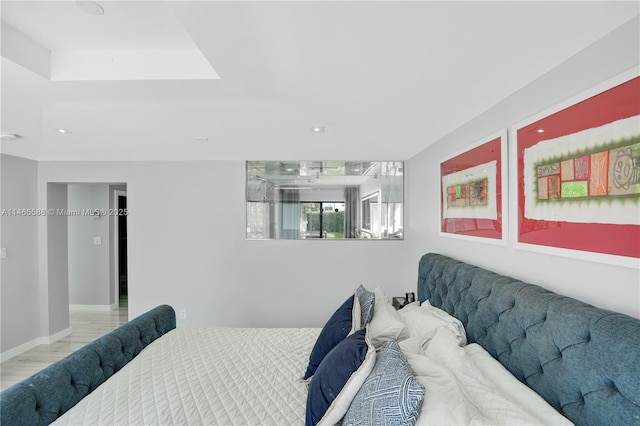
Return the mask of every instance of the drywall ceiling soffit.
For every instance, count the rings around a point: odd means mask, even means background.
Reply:
[[[115,19],[108,25],[71,25],[70,18],[78,14],[73,2],[2,2],[3,27],[8,26],[39,47],[32,62],[49,55],[49,71],[45,65],[31,72],[23,64],[2,72],[2,129],[27,134],[20,144],[3,144],[2,151],[44,160],[150,160],[231,159],[298,160],[302,158],[343,159],[406,159],[446,135],[639,14],[636,2],[149,2],[143,1],[105,2],[106,15]],[[85,51],[87,57],[101,51],[127,51],[196,49],[222,79],[193,79],[117,80],[51,81],[54,52]],[[63,126],[74,132],[63,138],[52,130]],[[315,125],[325,126],[325,134],[313,134],[308,130]],[[138,56],[132,53],[124,62],[132,62]],[[3,68],[7,58],[3,39]]]
[[[162,1],[103,1],[105,15],[91,15],[80,9],[75,1],[6,1],[2,4],[3,38],[3,55],[52,81],[159,80],[219,79],[219,77],[179,22]],[[39,56],[37,61],[25,58]]]

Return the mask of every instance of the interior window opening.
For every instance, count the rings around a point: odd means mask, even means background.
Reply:
[[[246,239],[403,239],[404,162],[388,161],[247,161],[246,166]]]

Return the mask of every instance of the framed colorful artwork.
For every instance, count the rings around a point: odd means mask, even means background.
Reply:
[[[636,68],[511,128],[510,140],[513,145],[511,151],[512,200],[514,247],[631,267],[640,267],[640,78]]]
[[[496,244],[506,245],[506,227],[504,222],[506,207],[506,196],[503,192],[506,176],[506,142],[507,132],[504,130],[481,140],[448,158],[440,162],[441,192],[440,203],[441,207],[440,224],[440,235],[463,239],[480,240]]]

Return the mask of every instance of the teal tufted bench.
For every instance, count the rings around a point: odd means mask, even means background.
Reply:
[[[640,320],[623,314],[601,309],[569,297],[438,254],[430,253],[422,257],[419,264],[418,295],[420,302],[428,299],[431,304],[448,312],[461,320],[466,329],[468,342],[480,344],[515,376],[539,394],[558,411],[577,425],[640,425]]]

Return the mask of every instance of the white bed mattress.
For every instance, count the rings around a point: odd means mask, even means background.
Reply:
[[[300,381],[306,367],[309,355],[321,329],[310,328],[211,328],[179,327],[151,344],[119,372],[57,420],[55,424],[164,425],[283,425],[304,424],[307,391],[305,384]]]

